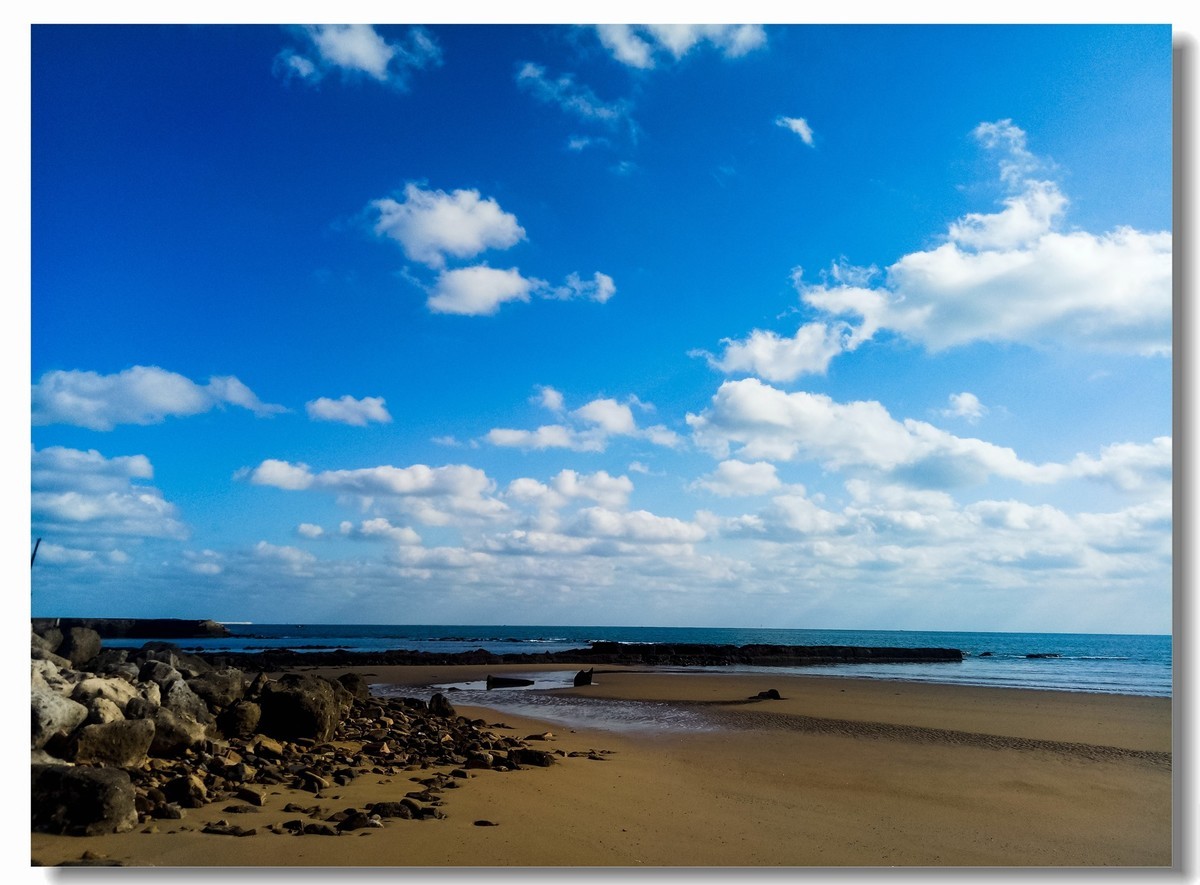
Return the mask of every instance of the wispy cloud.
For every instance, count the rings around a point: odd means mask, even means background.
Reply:
[[[809,146],[814,146],[814,135],[810,125],[805,118],[795,118],[783,116],[778,116],[775,121],[776,125],[787,129],[800,137],[803,142]]]
[[[641,69],[651,69],[665,56],[676,62],[698,46],[711,46],[727,58],[740,57],[766,45],[766,33],[761,26],[752,24],[730,25],[659,24],[643,25],[604,24],[595,26],[599,39],[617,61],[628,66]]]
[[[485,437],[486,441],[497,446],[536,450],[559,448],[585,452],[604,452],[610,439],[616,437],[641,439],[670,448],[676,448],[683,442],[675,432],[660,424],[644,427],[638,425],[630,404],[645,405],[634,397],[625,403],[607,397],[594,399],[563,416],[568,422],[540,426],[533,430],[502,428],[493,428]],[[542,403],[557,406],[553,410],[560,413],[563,408],[562,395],[550,388],[542,387]]]

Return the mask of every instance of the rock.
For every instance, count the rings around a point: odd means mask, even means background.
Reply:
[[[509,750],[509,760],[520,765],[531,765],[545,767],[549,766],[556,761],[555,755],[551,752],[522,747],[515,747]]]
[[[372,822],[366,813],[359,811],[355,811],[338,823],[337,829],[341,831],[348,831],[369,828]]]
[[[224,822],[217,822],[205,826],[201,832],[208,834],[227,835],[239,837],[256,835],[256,828],[245,829],[236,825],[230,825]]]
[[[429,712],[433,715],[449,718],[453,718],[457,715],[454,708],[443,694],[439,693],[435,693],[430,700],[429,705]]]
[[[761,691],[751,699],[781,699],[780,693],[775,689],[768,689],[770,690]]]
[[[126,719],[140,719],[153,718],[160,707],[158,703],[153,703],[140,696],[130,700],[126,706],[124,713]]]
[[[199,775],[193,773],[180,776],[166,783],[162,788],[165,796],[168,800],[184,808],[200,808],[209,801],[208,792],[203,780]]]
[[[119,707],[112,701],[103,697],[94,697],[89,705],[88,724],[102,724],[122,720],[126,718]]]
[[[980,653],[979,657],[989,657],[993,656],[993,652],[989,651],[985,651],[981,653]]]
[[[186,751],[197,748],[203,744],[207,736],[207,728],[185,713],[176,713],[165,707],[160,707],[155,710],[150,718],[155,728],[150,750],[155,757],[170,758],[182,756]]]
[[[497,823],[490,820],[484,819],[474,820],[474,826],[485,827],[491,827],[498,826]]]
[[[96,835],[129,831],[137,825],[138,819],[134,804],[135,791],[127,773],[121,769],[50,765],[31,765],[31,824],[34,831],[71,835]]]
[[[582,670],[578,671],[574,678],[573,685],[577,687],[589,685],[593,684],[593,678],[594,668],[590,668],[587,670]]]
[[[64,637],[62,630],[57,627],[47,626],[41,629],[33,629],[31,632],[41,640],[41,644],[45,647],[47,651],[56,652],[61,645]]]
[[[338,831],[326,824],[312,823],[304,825],[302,832],[306,835],[319,835],[334,836],[338,835]]]
[[[130,700],[138,696],[137,689],[124,679],[88,675],[77,684],[71,694],[72,699],[88,705],[93,698],[102,697],[111,701],[123,711]]]
[[[261,715],[260,730],[266,734],[283,739],[307,738],[324,742],[331,738],[340,720],[338,703],[331,683],[316,676],[290,673],[263,687],[260,696]]]
[[[245,680],[243,672],[235,668],[225,668],[188,680],[187,684],[192,691],[205,701],[210,708],[227,708],[245,695]]]
[[[262,790],[254,787],[244,785],[235,790],[235,797],[256,806],[261,806],[265,805],[265,796]]]
[[[183,679],[182,674],[173,666],[169,663],[155,659],[151,659],[142,664],[137,681],[155,683],[161,688],[166,686],[173,682]]]
[[[87,663],[97,656],[101,650],[101,638],[95,630],[81,627],[72,627],[64,632],[63,640],[57,651],[58,655],[70,661],[72,666],[78,667]]]
[[[59,668],[68,669],[72,667],[72,663],[68,659],[40,648],[31,648],[31,659],[49,661]]]
[[[258,704],[249,700],[243,699],[236,702],[217,715],[217,726],[221,733],[227,737],[234,738],[248,738],[254,735],[261,719],[261,709]]]
[[[53,736],[65,737],[85,721],[88,715],[88,708],[51,690],[34,687],[31,691],[31,711],[32,717],[31,749],[41,749]]]
[[[369,684],[366,678],[360,674],[356,673],[345,673],[338,677],[338,681],[350,692],[353,697],[364,701],[370,697]]]
[[[170,683],[163,689],[162,705],[176,714],[184,714],[189,715],[196,721],[205,725],[212,724],[215,720],[204,700],[193,691],[186,682],[181,679]]]
[[[145,762],[155,731],[154,723],[148,719],[114,721],[102,724],[85,725],[76,732],[75,739],[74,760],[78,763],[87,763],[124,768],[136,768]]]

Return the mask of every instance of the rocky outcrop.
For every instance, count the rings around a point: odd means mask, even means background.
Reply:
[[[263,733],[277,738],[292,739],[300,738],[321,741],[329,740],[339,721],[339,705],[330,681],[306,674],[286,674],[277,681],[270,683],[262,690],[259,700],[261,715],[259,727]]]

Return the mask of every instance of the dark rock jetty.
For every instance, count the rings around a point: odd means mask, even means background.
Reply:
[[[950,663],[963,661],[963,651],[956,649],[940,648],[865,647],[847,646],[725,645],[595,642],[588,647],[557,652],[496,654],[482,649],[449,654],[397,649],[371,652],[352,652],[342,649],[302,651],[273,649],[250,653],[224,653],[208,656],[216,663],[249,669],[276,672],[304,666],[337,667],[347,666],[553,664],[673,666],[677,667],[741,665],[790,667],[822,664],[887,663]]]

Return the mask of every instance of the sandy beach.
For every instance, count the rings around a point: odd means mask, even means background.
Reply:
[[[1166,699],[763,674],[680,673],[615,669],[596,673],[596,684],[560,692],[578,698],[658,702],[698,717],[704,728],[609,729],[595,725],[565,725],[487,708],[455,705],[459,712],[521,737],[550,732],[545,748],[564,752],[556,765],[508,772],[480,770],[445,794],[445,820],[391,821],[385,827],[328,838],[274,834],[265,828],[295,815],[282,810],[289,801],[334,811],[400,797],[414,787],[406,772],[391,777],[367,774],[318,795],[272,787],[262,808],[231,816],[219,802],[132,832],[85,838],[32,834],[33,862],[52,866],[90,852],[128,865],[564,867],[921,866],[1169,866],[1172,861],[1171,700]],[[495,667],[358,667],[372,682],[414,686],[481,679]],[[200,833],[203,825],[225,819],[258,832],[241,838]],[[767,688],[779,691],[779,700],[748,700]]]

